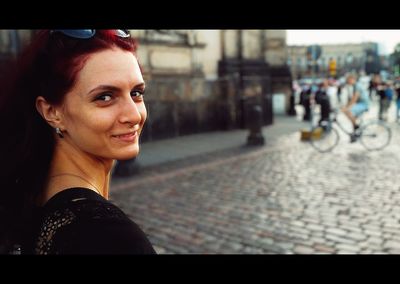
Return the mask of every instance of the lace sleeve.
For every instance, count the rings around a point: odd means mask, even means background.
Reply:
[[[48,216],[44,220],[39,232],[34,252],[37,254],[41,254],[44,255],[53,253],[54,243],[53,244],[54,238],[58,232],[68,225],[74,222],[76,216],[69,208],[64,210],[58,210]]]
[[[35,253],[40,254],[154,254],[155,252],[151,244],[142,230],[119,209],[118,207],[107,201],[92,200],[84,198],[73,199],[63,207],[57,207],[57,209],[48,213],[43,222],[40,228],[35,248]]]
[[[90,220],[83,220],[74,222],[63,227],[57,234],[54,239],[54,252],[57,254],[155,254],[155,251],[145,235],[136,224],[129,220],[92,219]]]

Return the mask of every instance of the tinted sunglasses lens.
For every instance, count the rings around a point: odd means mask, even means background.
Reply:
[[[70,37],[82,39],[87,39],[93,37],[95,33],[95,30],[93,29],[82,29],[80,30],[54,30],[51,32],[59,32]]]
[[[127,38],[130,37],[130,33],[126,30],[119,29],[115,30],[116,35],[123,38]]]

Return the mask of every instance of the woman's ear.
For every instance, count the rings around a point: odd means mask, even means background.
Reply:
[[[58,128],[56,127],[62,128],[61,111],[60,113],[59,108],[57,108],[53,105],[48,103],[44,97],[40,96],[36,98],[36,108],[39,113],[48,124],[54,128]]]

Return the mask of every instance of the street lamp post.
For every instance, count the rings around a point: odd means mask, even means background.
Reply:
[[[290,79],[291,85],[290,91],[289,106],[288,115],[292,116],[296,116],[295,103],[295,92],[293,84],[293,80],[292,73],[289,71],[290,72],[291,80]],[[289,70],[291,70],[292,64],[292,62],[290,58],[289,58],[287,63]]]
[[[262,108],[256,101],[252,101],[256,98],[254,97],[250,98],[248,101],[244,91],[245,88],[243,64],[244,66],[243,53],[243,31],[239,29],[238,34],[238,45],[239,77],[239,87],[240,101],[241,99],[245,127],[249,129],[249,134],[247,138],[247,145],[251,146],[258,145],[263,145],[265,142],[261,129],[262,125]]]
[[[246,127],[246,106],[244,92],[243,70],[243,45],[242,41],[243,37],[243,31],[238,29],[237,34],[238,58],[238,90],[240,109],[240,126],[244,128]]]

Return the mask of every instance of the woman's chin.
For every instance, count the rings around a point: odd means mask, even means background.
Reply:
[[[138,156],[139,152],[139,147],[135,147],[135,148],[130,149],[116,155],[114,159],[119,160],[129,160],[134,158]]]

